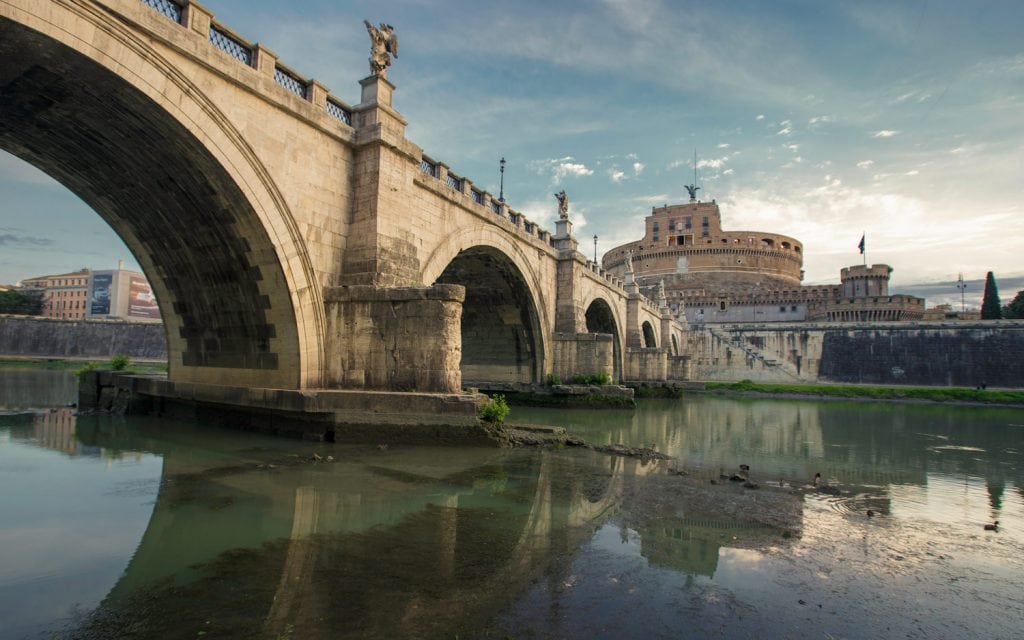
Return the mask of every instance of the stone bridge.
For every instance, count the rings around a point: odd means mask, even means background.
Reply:
[[[606,372],[617,380],[660,380],[680,376],[682,333],[663,302],[645,299],[631,281],[611,277],[577,250],[570,220],[559,220],[553,235],[430,156],[405,137],[406,122],[391,103],[395,87],[383,76],[362,79],[359,104],[351,105],[216,20],[208,9],[187,0],[0,0],[0,146],[48,173],[88,203],[128,245],[155,289],[166,329],[172,383],[300,390],[327,389],[458,392],[465,382],[539,382],[552,373],[561,377]]]

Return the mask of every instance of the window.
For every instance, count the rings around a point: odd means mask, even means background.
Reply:
[[[784,306],[780,306],[779,309],[780,312],[785,313],[786,311],[786,307]]]
[[[704,216],[703,219],[702,224],[703,226],[707,226],[709,224],[709,220],[707,216]]]
[[[692,218],[688,216],[685,220],[685,228],[687,229],[691,229],[692,227]]]
[[[723,301],[720,301],[720,310],[724,311],[726,308],[726,303],[723,299]]]

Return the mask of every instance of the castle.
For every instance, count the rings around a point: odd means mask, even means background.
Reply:
[[[692,197],[688,204],[656,206],[646,218],[644,238],[614,248],[602,257],[602,266],[616,276],[624,277],[629,260],[637,283],[650,297],[663,281],[669,307],[690,324],[812,321],[835,322],[858,322],[920,320],[925,310],[925,299],[904,295],[890,295],[887,287],[892,268],[886,264],[857,265],[842,269],[840,285],[803,286],[803,244],[793,237],[759,231],[726,231],[722,229],[720,209],[716,201],[701,202]]]

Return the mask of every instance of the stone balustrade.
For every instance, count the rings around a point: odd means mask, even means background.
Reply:
[[[307,78],[280,62],[276,54],[259,44],[250,42],[224,25],[215,20],[213,14],[204,7],[189,0],[140,0],[145,4],[185,28],[200,34],[207,38],[211,44],[239,62],[271,77],[286,91],[321,108],[330,116],[352,127],[352,108],[342,100],[330,94],[326,87],[315,80]]]

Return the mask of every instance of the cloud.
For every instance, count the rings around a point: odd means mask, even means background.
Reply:
[[[834,121],[833,116],[827,115],[821,115],[812,117],[808,120],[808,124],[812,126],[824,123],[829,123]]]
[[[899,134],[901,132],[894,130],[880,130],[871,135],[872,138],[889,138]]]
[[[789,126],[785,126],[777,132],[776,135],[782,135],[787,136],[791,134],[792,134],[792,128]]]
[[[621,182],[625,177],[625,173],[617,168],[613,168],[608,170],[608,174],[611,181],[615,183]]]
[[[791,144],[785,144],[784,146],[791,151],[795,152],[799,150],[800,146],[801,145],[793,143]]]
[[[38,248],[51,246],[55,243],[52,239],[33,236],[18,233],[19,230],[10,228],[0,228],[3,233],[0,233],[0,247],[31,248]]]
[[[634,176],[638,176],[644,171],[645,167],[644,163],[638,162],[634,162],[633,165]]]
[[[735,171],[731,168],[728,168],[721,173],[724,175],[732,175],[734,172]]]
[[[856,166],[862,169],[866,169],[870,167],[874,164],[874,161],[869,159],[870,160],[867,160],[861,161],[856,164]]]
[[[698,169],[705,168],[719,169],[728,161],[729,157],[723,157],[716,159],[702,159],[698,161],[697,166]]]
[[[903,175],[910,176],[915,176],[919,175],[920,172],[917,170],[911,170],[907,172]]]
[[[592,175],[594,171],[590,169],[583,163],[575,162],[575,158],[571,156],[564,156],[566,157],[555,159],[548,159],[532,161],[527,165],[539,174],[551,173],[552,183],[558,183],[567,177],[583,177]]]
[[[758,114],[754,120],[761,121],[765,119],[765,115],[763,114]]]
[[[722,149],[726,149],[730,147],[730,144],[728,143],[722,143],[717,145],[717,148]]]

